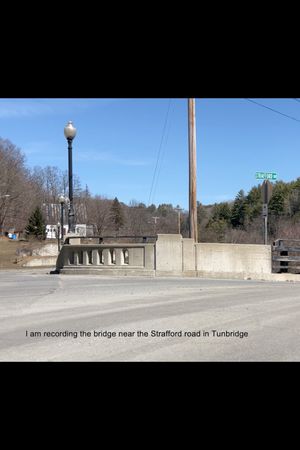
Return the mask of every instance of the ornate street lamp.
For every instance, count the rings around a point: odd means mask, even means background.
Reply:
[[[70,204],[69,202],[68,221],[69,233],[75,233],[74,207],[73,206],[73,181],[72,158],[72,142],[76,135],[76,129],[73,124],[70,120],[64,129],[64,133],[66,138],[68,142],[68,162],[69,184],[69,198]]]

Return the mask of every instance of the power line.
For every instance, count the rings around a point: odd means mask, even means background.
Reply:
[[[172,99],[169,99],[168,109],[162,133],[162,137],[160,143],[159,149],[158,151],[156,164],[153,176],[150,192],[148,203],[149,206],[150,204],[151,196],[152,194],[154,183],[157,171],[158,165],[162,147],[162,145],[164,138],[166,130],[166,128],[169,116],[170,108],[171,103]]]
[[[248,101],[256,104],[262,107],[272,111],[288,118],[295,121],[300,122],[300,120],[292,116],[290,116],[279,111],[269,107],[260,103],[255,101],[248,98],[243,98]]]
[[[156,192],[157,187],[160,174],[163,164],[163,162],[167,146],[169,135],[170,130],[171,126],[171,116],[174,109],[174,102],[173,104],[169,114],[170,116],[170,118],[167,131],[166,130],[166,135],[165,140],[164,147],[162,151],[161,157],[159,165],[157,172],[156,181],[154,184],[153,192],[152,201],[153,202],[155,198]]]

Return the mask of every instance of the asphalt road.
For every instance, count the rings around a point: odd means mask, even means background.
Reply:
[[[227,280],[211,280],[187,278],[140,278],[64,275],[52,275],[41,269],[26,271],[0,271],[0,361],[300,361],[300,283]]]

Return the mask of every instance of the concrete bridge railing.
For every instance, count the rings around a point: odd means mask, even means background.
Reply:
[[[65,244],[62,248],[57,261],[56,268],[62,273],[74,273],[74,269],[83,273],[90,273],[102,271],[108,274],[124,274],[136,272],[142,272],[146,275],[153,275],[155,264],[154,262],[155,258],[154,244]]]
[[[271,260],[271,247],[264,245],[228,244],[206,243],[195,243],[193,239],[184,238],[180,235],[170,234],[159,234],[153,243],[106,243],[94,244],[88,243],[80,244],[77,239],[69,238],[69,243],[64,245],[57,260],[57,270],[61,273],[85,273],[90,274],[95,273],[107,275],[185,276],[195,277],[200,276],[216,277],[263,278],[272,273]]]

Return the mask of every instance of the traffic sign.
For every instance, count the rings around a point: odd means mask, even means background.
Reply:
[[[262,191],[262,199],[264,204],[268,204],[272,196],[273,185],[272,184],[269,180],[264,180],[261,187]]]
[[[277,173],[273,172],[256,172],[256,179],[271,180],[277,180]]]

